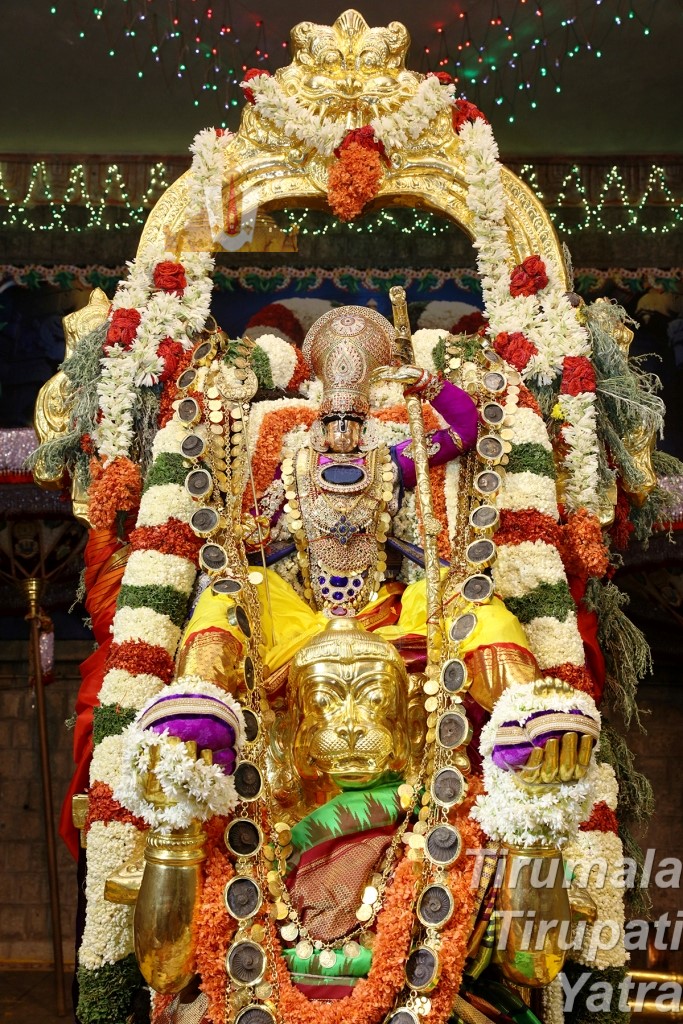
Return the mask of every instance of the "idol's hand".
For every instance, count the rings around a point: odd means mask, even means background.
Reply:
[[[384,383],[397,383],[404,387],[412,387],[424,378],[425,382],[429,379],[429,372],[420,368],[407,364],[400,365],[388,365],[377,368],[371,373],[371,384]]]
[[[562,736],[548,739],[544,748],[536,747],[520,772],[523,783],[542,786],[577,781],[585,776],[589,766],[594,740],[592,736],[568,730]],[[546,678],[535,683],[535,691],[543,696],[557,694],[572,694],[572,688],[569,684],[558,679]]]
[[[556,738],[549,739],[543,748],[534,748],[524,767],[519,770],[517,777],[525,786],[540,787],[577,781],[584,777],[588,769],[594,742],[590,736],[580,736],[575,732],[567,732],[560,739]]]

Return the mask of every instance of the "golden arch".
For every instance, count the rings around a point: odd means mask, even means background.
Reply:
[[[416,90],[423,77],[404,68],[409,39],[406,28],[395,21],[386,28],[370,28],[359,13],[347,10],[332,26],[320,26],[305,22],[291,30],[293,64],[276,72],[275,78],[286,95],[293,97],[314,117],[324,110],[326,118],[336,117],[349,129],[368,123],[375,115],[395,112]],[[283,128],[261,116],[259,108],[246,104],[239,129],[226,146],[222,182],[222,208],[224,225],[232,209],[257,202],[260,214],[269,210],[306,206],[328,209],[326,194],[328,162],[314,148],[296,144]],[[365,209],[369,211],[381,206],[405,206],[426,209],[451,219],[472,239],[472,215],[467,205],[467,189],[460,143],[448,115],[440,115],[412,145],[391,159],[376,199]],[[552,261],[568,279],[560,244],[549,215],[530,188],[505,167],[502,176],[513,265],[535,252]],[[212,238],[207,217],[187,224],[192,172],[186,172],[160,197],[143,230],[138,255],[162,241],[170,251],[224,251]],[[247,248],[259,251],[257,240]]]

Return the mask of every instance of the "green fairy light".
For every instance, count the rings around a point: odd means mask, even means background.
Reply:
[[[38,160],[31,167],[24,196],[20,199],[11,193],[16,170],[7,171],[0,161],[0,228],[43,232],[56,231],[75,234],[96,230],[122,230],[142,227],[153,204],[169,186],[172,179],[166,164],[161,160],[149,167],[146,190],[133,202],[123,171],[117,163],[108,165],[100,188],[92,189],[92,169],[83,163],[74,164],[70,170],[66,187],[57,197],[48,163]],[[683,206],[667,181],[666,168],[660,164],[652,164],[643,190],[639,197],[629,196],[622,169],[615,165],[606,169],[596,201],[590,201],[585,183],[588,171],[575,164],[566,172],[555,198],[542,195],[535,166],[528,162],[519,169],[519,175],[545,203],[559,233],[570,237],[592,229],[609,235],[638,231],[646,235],[665,235],[683,227]],[[375,234],[379,232],[431,236],[454,230],[450,222],[428,212],[384,209],[349,224],[303,211],[290,211],[286,214],[288,227],[297,224],[301,233],[315,236],[333,233]],[[578,207],[580,217],[568,217],[568,211]]]

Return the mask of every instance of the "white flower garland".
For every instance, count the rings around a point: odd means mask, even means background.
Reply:
[[[274,386],[279,389],[285,390],[293,376],[297,366],[297,358],[293,344],[272,333],[267,333],[259,336],[257,340],[257,348],[261,349],[268,359]]]
[[[119,782],[114,791],[114,797],[132,813],[141,818],[152,827],[164,831],[188,827],[193,820],[205,821],[213,815],[230,813],[238,802],[232,777],[225,774],[219,764],[207,764],[201,759],[192,758],[184,743],[170,743],[167,731],[160,733],[141,728],[138,723],[142,715],[159,699],[156,695],[144,704],[135,720],[122,734],[122,768]],[[165,690],[164,696],[198,693],[218,699],[232,710],[237,720],[235,751],[239,755],[244,739],[245,731],[244,721],[239,705],[228,693],[196,676],[184,676]],[[159,751],[154,773],[166,797],[173,803],[169,806],[158,807],[145,799],[143,781],[151,767],[151,751],[154,747]]]
[[[442,85],[436,76],[427,76],[420,82],[414,95],[406,100],[395,112],[377,117],[370,122],[374,130],[376,139],[382,142],[388,154],[407,147],[410,141],[418,139],[441,113],[452,110],[455,100],[455,86],[451,84]]]
[[[465,178],[468,185],[467,204],[473,214],[473,226],[483,293],[491,338],[502,332],[521,332],[538,348],[521,375],[526,378],[536,378],[540,384],[550,383],[560,374],[566,356],[591,356],[590,334],[580,323],[565,293],[559,269],[551,258],[544,258],[548,283],[536,296],[510,296],[510,276],[513,264],[505,220],[505,200],[497,147],[490,126],[480,118],[464,124],[459,132],[465,164]],[[598,505],[598,459],[599,445],[595,412],[595,397],[591,392],[580,395],[580,408],[561,399],[561,406],[569,425],[564,431],[569,450],[565,463],[568,475],[565,499],[570,510],[586,507],[594,511]]]
[[[343,122],[326,120],[324,114],[314,115],[293,96],[287,96],[275,77],[263,74],[241,83],[241,87],[250,89],[254,96],[255,105],[262,117],[274,123],[286,136],[302,145],[312,148],[324,156],[330,156],[341,142],[347,130]]]
[[[92,823],[88,831],[87,860],[87,870],[85,886],[86,906],[86,921],[78,957],[80,967],[93,970],[118,961],[133,952],[133,919],[134,907],[113,904],[104,899],[104,887],[108,878],[133,856],[140,841],[140,832],[131,824],[112,821],[108,823],[97,821]]]
[[[427,370],[433,374],[436,368],[434,362],[434,351],[440,340],[444,337],[445,333],[444,329],[424,328],[420,328],[412,335],[412,345],[416,365]]]
[[[497,547],[497,558],[492,570],[497,594],[505,601],[508,598],[526,595],[543,583],[556,583],[566,580],[565,570],[558,550],[544,541],[525,541],[516,545],[501,545]]]
[[[276,78],[263,74],[241,83],[241,88],[252,90],[256,106],[263,117],[272,122],[289,138],[325,157],[330,157],[349,131],[343,122],[329,120],[322,114],[314,115],[293,96],[286,95]],[[377,140],[381,142],[388,154],[405,147],[423,133],[439,114],[452,108],[455,98],[453,85],[442,85],[435,76],[427,76],[420,82],[414,95],[403,102],[397,111],[377,117],[370,122]]]
[[[158,263],[166,259],[176,262],[175,254],[167,252],[158,244],[129,266],[129,277],[120,283],[113,301],[109,320],[118,309],[133,308],[139,312],[141,318],[132,344],[128,350],[117,344],[107,349],[101,360],[101,376],[97,386],[100,420],[95,428],[94,439],[100,455],[106,463],[115,458],[129,455],[133,439],[135,414],[139,400],[139,388],[157,383],[163,368],[163,361],[157,353],[160,344],[167,336],[179,342],[187,349],[192,344],[186,330],[196,332],[202,330],[209,314],[212,286],[211,273],[215,262],[209,253],[182,253],[179,258],[184,268],[187,283],[182,295],[171,294],[155,289],[153,281],[154,270]]]
[[[525,723],[533,713],[543,710],[564,711],[579,710],[599,723],[600,716],[592,698],[582,692],[540,694],[532,683],[508,688],[497,701],[489,721],[481,731],[480,750],[484,758],[483,771],[485,794],[476,799],[472,814],[492,840],[518,846],[542,845],[552,847],[562,847],[577,834],[578,828],[594,798],[595,759],[594,753],[586,776],[577,782],[549,786],[547,792],[532,795],[517,782],[513,773],[497,767],[491,759],[498,729],[506,722]]]
[[[202,130],[196,135],[190,148],[193,156],[188,185],[189,202],[186,211],[186,224],[196,217],[204,213],[218,182],[220,187],[221,175],[216,171],[223,166],[225,149],[233,136],[229,131],[217,133],[215,128],[211,127]]]
[[[524,629],[530,645],[539,666],[543,670],[566,663],[580,667],[585,664],[585,653],[582,639],[578,629],[576,612],[570,612],[563,622],[551,616],[540,616],[525,624]]]
[[[567,424],[563,429],[563,437],[569,448],[564,464],[569,473],[565,489],[565,499],[569,508],[574,510],[584,507],[595,512],[598,506],[599,470],[597,439],[597,415],[595,393],[585,392],[576,396],[561,394],[558,403],[564,419]]]
[[[574,872],[577,884],[587,889],[597,908],[596,921],[586,927],[580,950],[570,950],[570,958],[598,970],[610,967],[621,967],[629,960],[624,943],[625,914],[624,909],[624,897],[623,846],[619,837],[611,832],[594,830],[578,833],[562,853]]]

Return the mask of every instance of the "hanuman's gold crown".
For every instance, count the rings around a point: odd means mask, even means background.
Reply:
[[[383,638],[367,631],[354,619],[334,619],[329,622],[323,631],[314,637],[298,651],[292,662],[289,675],[290,686],[296,686],[304,669],[313,664],[326,661],[333,661],[337,663],[352,664],[361,659],[373,658],[391,665],[399,674],[408,687],[408,676],[404,661],[394,646]]]
[[[315,321],[307,333],[302,353],[324,385],[320,409],[321,416],[337,413],[357,413],[364,416],[369,412],[370,375],[374,369],[391,361],[395,330],[385,317],[373,310],[359,306],[347,306],[331,310]]]

